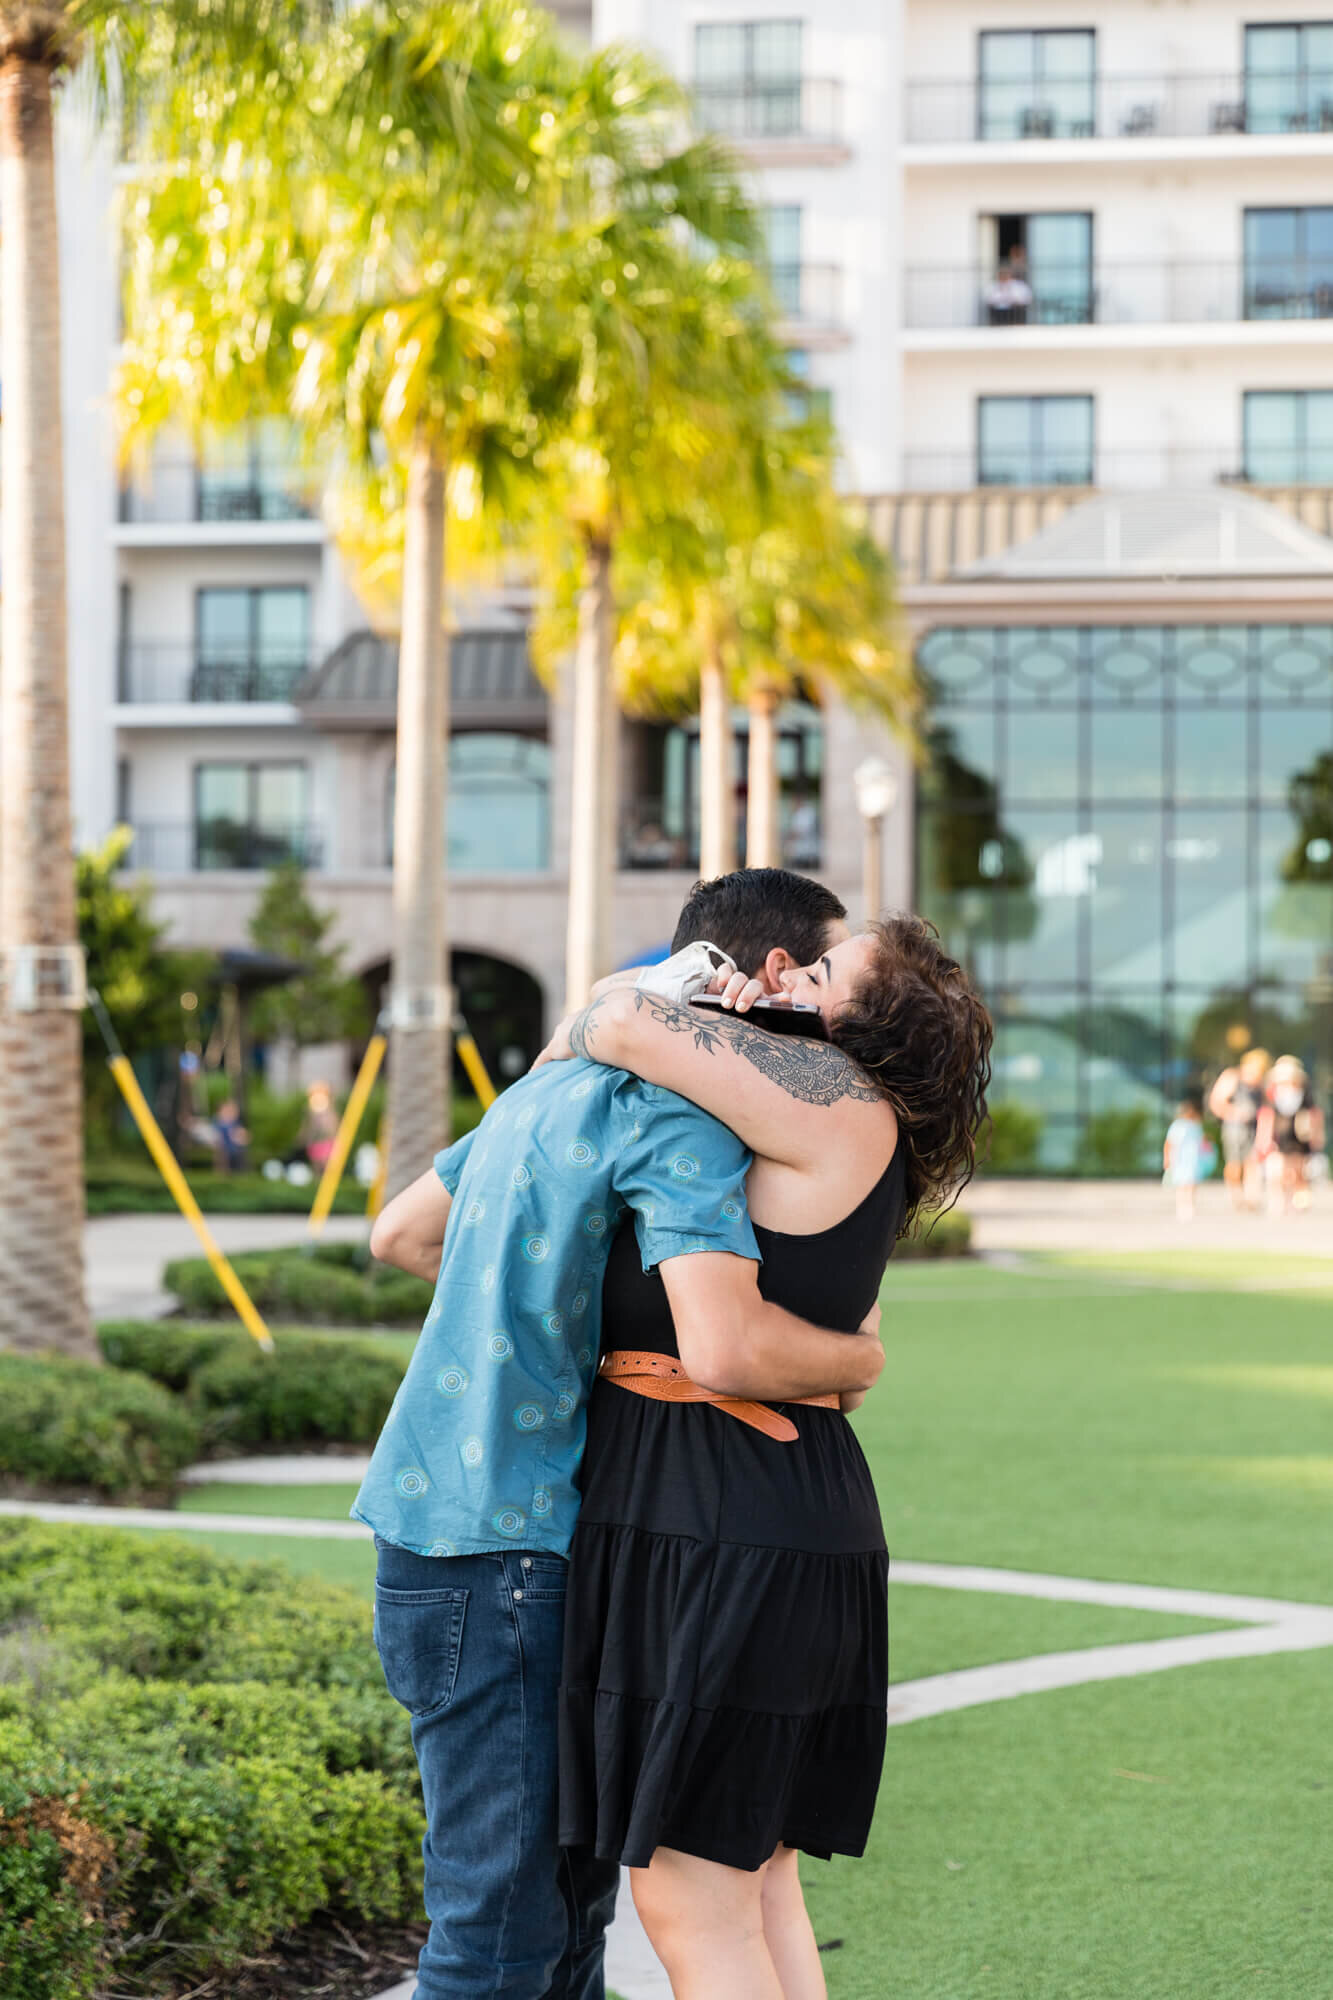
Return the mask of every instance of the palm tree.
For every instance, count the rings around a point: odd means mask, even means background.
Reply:
[[[178,104],[191,81],[227,72],[243,105],[253,102],[273,41],[286,34],[298,0],[231,0],[209,11],[192,0],[0,0],[0,377],[7,387],[0,470],[5,499],[0,559],[4,580],[0,628],[0,796],[0,951],[4,988],[0,1003],[0,1337],[13,1346],[95,1355],[83,1282],[83,1122],[80,1077],[81,972],[76,937],[69,773],[59,263],[52,94],[57,80],[82,63],[95,87],[89,97],[95,117],[109,110],[114,76],[121,102],[132,117],[139,93],[159,85]]]
[[[388,1193],[420,1173],[449,1130],[450,998],[445,900],[449,661],[445,618],[446,536],[451,513],[472,511],[532,454],[522,378],[532,261],[554,230],[561,140],[571,129],[573,61],[552,37],[548,16],[495,1],[395,0],[348,14],[335,34],[300,59],[298,114],[250,153],[217,151],[212,175],[149,189],[141,204],[142,275],[120,396],[141,436],[174,414],[197,428],[284,405],[322,449],[343,488],[342,520],[357,522],[358,539],[402,580],[395,797]]]
[[[738,395],[759,378],[768,349],[766,311],[755,273],[756,223],[727,152],[712,138],[673,144],[685,108],[678,84],[647,58],[614,48],[591,59],[585,104],[601,141],[587,149],[584,174],[547,302],[554,321],[549,370],[535,397],[556,413],[539,455],[549,486],[542,550],[546,600],[534,634],[539,654],[554,663],[571,639],[569,607],[576,604],[572,677],[574,806],[571,827],[566,1007],[581,1004],[593,980],[608,967],[611,893],[617,841],[617,745],[612,660],[618,629],[614,572],[617,549],[627,537],[666,543],[688,514],[714,441]]]

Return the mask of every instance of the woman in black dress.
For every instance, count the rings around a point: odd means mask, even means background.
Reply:
[[[840,1409],[782,1406],[798,1437],[783,1443],[707,1404],[652,1401],[603,1379],[592,1395],[580,1521],[571,1555],[561,1715],[561,1840],[628,1864],[640,1913],[680,2000],[814,2000],[826,1990],[796,1871],[797,1854],[863,1853],[882,1766],[887,1696],[887,1556],[872,1478]],[[900,917],[781,977],[789,996],[818,1002],[833,1044],[774,1036],[742,1018],[720,1020],[627,989],[607,995],[558,1031],[549,1053],[589,1055],[681,1092],[731,1125],[756,1154],[748,1183],[765,1297],[814,1322],[851,1333],[872,1313],[891,1246],[922,1209],[945,1202],[970,1174],[989,1072],[990,1022],[964,975],[924,923]],[[659,1277],[643,1273],[631,1234],[614,1247],[604,1288],[603,1349],[676,1355],[672,1318]],[[726,1260],[705,1253],[676,1261],[672,1298],[680,1318],[683,1281],[706,1289]],[[743,1013],[756,985],[732,993]]]

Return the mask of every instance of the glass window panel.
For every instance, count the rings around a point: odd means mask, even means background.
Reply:
[[[1102,987],[1141,986],[1163,980],[1163,835],[1160,808],[1133,810],[1102,808],[1095,817],[1097,853],[1091,872],[1091,961],[1094,980]]]
[[[1095,800],[1126,802],[1161,798],[1163,782],[1163,720],[1161,708],[1144,704],[1138,707],[1098,708],[1091,726],[1091,795]]]
[[[225,817],[243,825],[249,818],[249,770],[244,764],[206,764],[198,767],[196,777],[198,814],[202,821]]]
[[[724,24],[701,25],[695,28],[695,72],[698,80],[705,83],[741,83],[745,76],[746,37],[744,26]]]
[[[1318,760],[1333,751],[1333,718],[1327,708],[1295,709],[1265,708],[1260,717],[1259,795],[1265,803],[1287,805],[1291,799],[1293,782],[1304,776],[1307,784],[1317,778]]]
[[[1244,800],[1249,793],[1248,716],[1244,708],[1179,709],[1175,722],[1175,796],[1182,801],[1215,800],[1232,803]]]
[[[1029,276],[1034,295],[1034,316],[1041,323],[1080,324],[1090,320],[1092,304],[1092,215],[1071,212],[1029,215],[1026,230]]]
[[[1248,392],[1244,398],[1244,469],[1246,478],[1261,482],[1280,483],[1302,477],[1303,443],[1302,400],[1298,392]]]
[[[460,872],[540,872],[549,865],[550,748],[546,742],[497,732],[455,736],[450,743],[448,818],[448,851],[450,867]]]
[[[1166,855],[1171,865],[1174,977],[1185,984],[1243,984],[1247,974],[1248,934],[1246,850],[1249,837],[1249,817],[1243,809],[1212,808],[1175,811],[1166,840]]]
[[[1074,705],[1085,682],[1079,670],[1082,636],[1074,629],[1054,627],[1050,628],[1015,628],[1008,634],[1006,653],[1006,685],[1009,703],[1016,706],[1038,702]]]
[[[1162,668],[1163,632],[1158,626],[1126,629],[1100,628],[1089,634],[1090,681],[1088,694],[1095,705],[1127,702],[1156,705],[1162,700]]]
[[[1014,883],[1006,913],[1006,979],[1062,983],[1078,976],[1080,926],[1092,894],[1100,845],[1096,836],[1081,830],[1073,813],[1014,806],[1005,809],[1003,831],[1010,849],[1009,871]]]
[[[1089,81],[1095,74],[1095,34],[1091,31],[1047,31],[1036,36],[1041,74],[1046,79]]]
[[[789,82],[800,79],[802,67],[802,24],[798,21],[757,22],[751,29],[752,73],[759,82]]]
[[[980,37],[980,60],[982,78],[987,81],[1029,81],[1035,74],[1035,35],[1024,31],[983,31]]]
[[[262,765],[256,768],[254,788],[254,824],[263,830],[288,831],[297,827],[304,820],[306,811],[306,770],[302,764]]]
[[[937,707],[932,710],[929,734],[932,761],[922,775],[925,787],[936,796],[964,803],[975,798],[985,789],[993,799],[997,776],[997,761],[994,714],[988,710],[968,710]]]
[[[992,686],[996,637],[990,632],[961,632],[950,629],[940,629],[926,635],[919,644],[917,655],[918,666],[936,691],[973,701],[983,698]]]
[[[1259,628],[1259,651],[1262,689],[1267,697],[1287,701],[1326,697],[1333,682],[1333,626],[1306,626]]]
[[[1119,991],[1103,1004],[1095,996],[1085,1010],[1080,1025],[1083,1071],[1083,1096],[1089,1114],[1138,1112],[1146,1122],[1145,1147],[1158,1145],[1169,1117],[1165,1115],[1164,1095],[1171,1088],[1162,992],[1159,987],[1145,992]]]
[[[1171,651],[1175,670],[1177,696],[1183,701],[1195,700],[1200,696],[1224,696],[1232,703],[1242,703],[1247,692],[1249,655],[1248,634],[1245,628],[1227,628],[1179,627],[1174,634]]]
[[[256,623],[258,655],[261,662],[272,662],[282,665],[303,665],[307,654],[309,597],[304,587],[266,588],[257,592]]]
[[[991,1105],[1012,1103],[1039,1120],[1037,1167],[1043,1173],[1065,1173],[1073,1166],[1078,1118],[1078,1024],[1081,1010],[1078,992],[1024,996],[1021,1001],[996,1003]]]
[[[1260,939],[1259,970],[1261,978],[1306,982],[1318,977],[1326,979],[1333,947],[1333,756],[1322,765],[1322,781],[1309,786],[1298,811],[1263,811],[1259,816]]]
[[[200,653],[207,660],[242,663],[249,659],[251,642],[251,593],[245,589],[205,589],[197,594]]]
[[[1025,708],[1008,717],[1005,792],[1006,799],[1023,803],[1050,803],[1076,800],[1080,792],[1079,715],[1075,709]]]
[[[1000,944],[1005,933],[1007,889],[1003,879],[1003,853],[999,879],[987,872],[994,864],[1001,835],[994,810],[969,811],[941,806],[923,807],[919,815],[917,837],[918,894],[922,911],[937,926],[946,947],[984,988],[998,983]]]
[[[1045,397],[1037,399],[1039,449],[1035,472],[1037,483],[1091,483],[1093,475],[1093,402],[1091,397]]]
[[[1265,26],[1246,29],[1246,126],[1250,132],[1274,132],[1288,129],[1292,118],[1302,106],[1300,32],[1298,28]]]

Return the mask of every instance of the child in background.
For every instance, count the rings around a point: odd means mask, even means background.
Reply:
[[[1199,1106],[1189,1100],[1178,1104],[1176,1115],[1167,1132],[1164,1148],[1164,1181],[1176,1190],[1176,1214],[1179,1219],[1193,1219],[1196,1213],[1196,1189],[1208,1170],[1208,1147]]]

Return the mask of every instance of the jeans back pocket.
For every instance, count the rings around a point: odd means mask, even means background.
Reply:
[[[460,1659],[468,1591],[466,1587],[415,1591],[390,1589],[377,1584],[375,1596],[374,1638],[390,1694],[413,1716],[423,1716],[445,1708],[453,1697]]]

